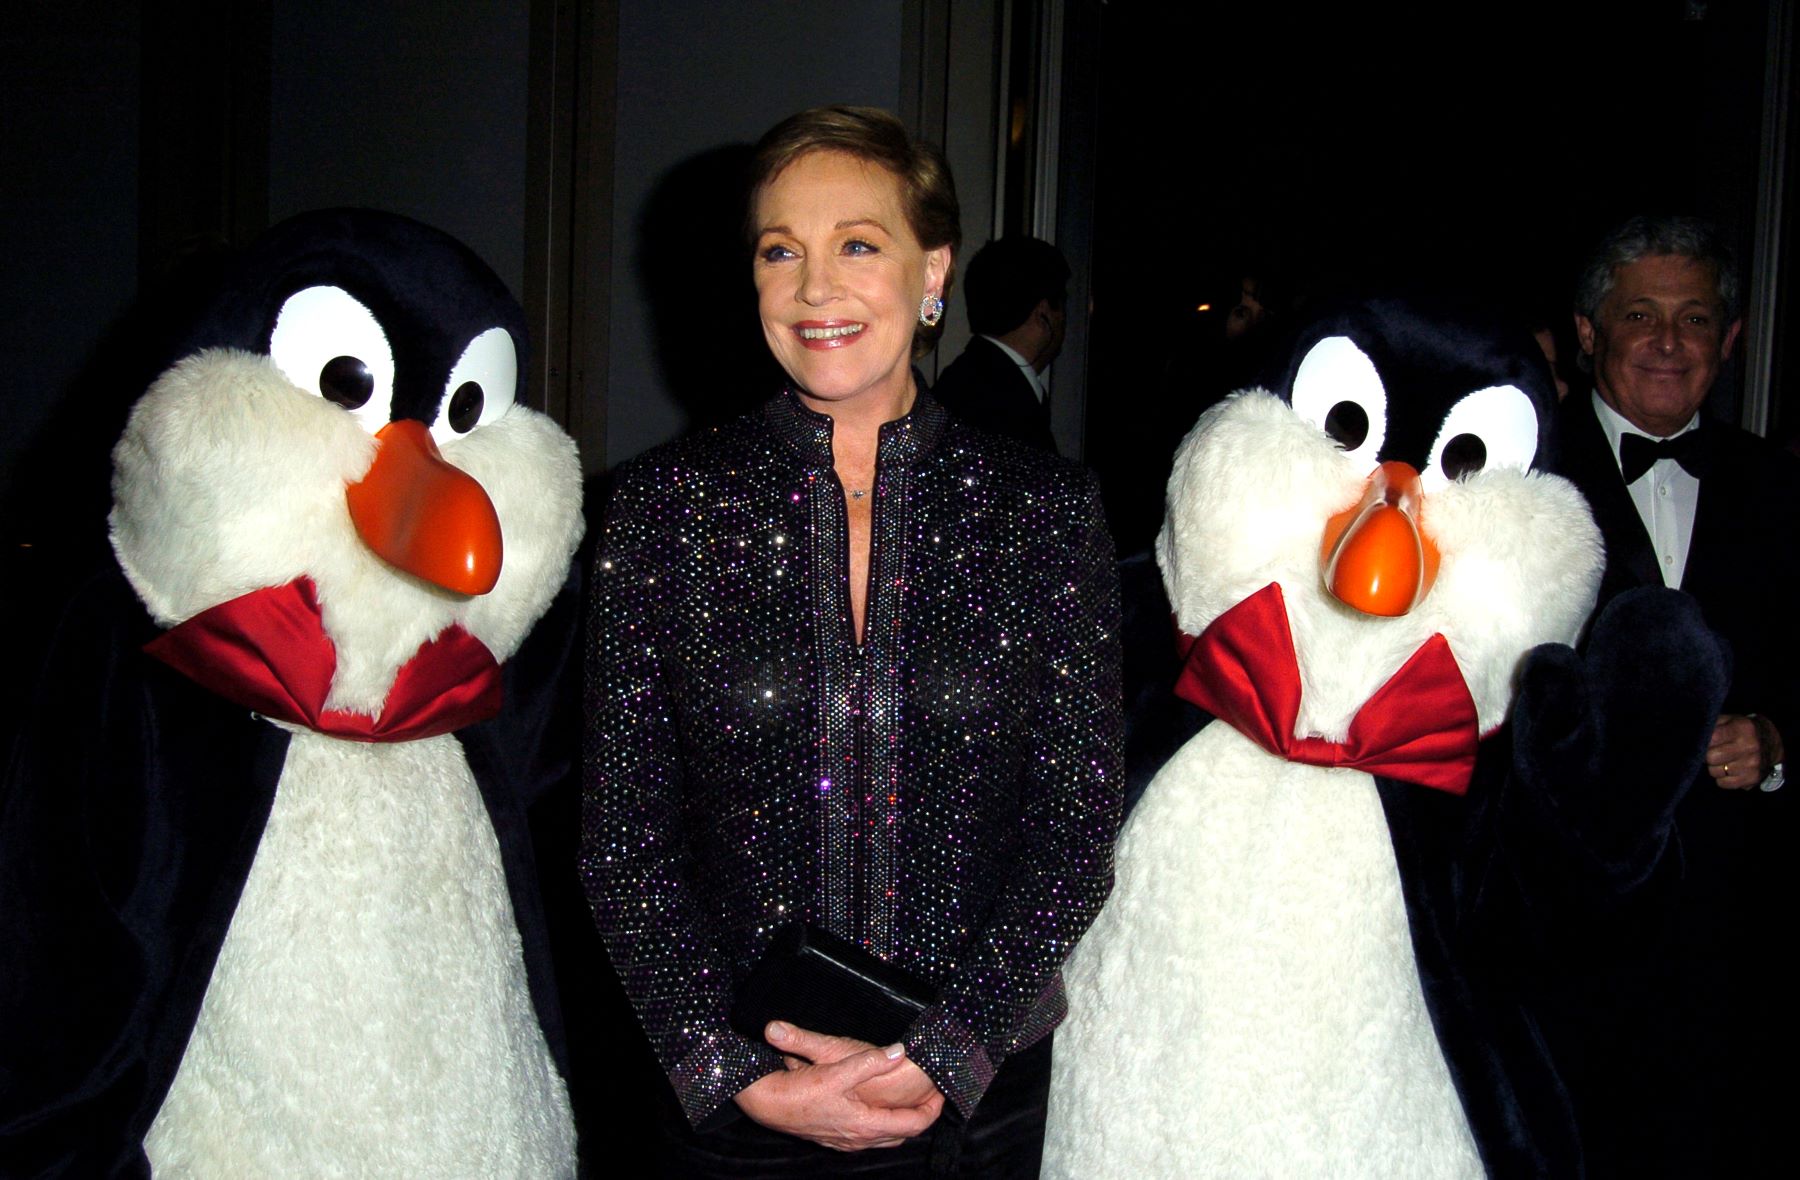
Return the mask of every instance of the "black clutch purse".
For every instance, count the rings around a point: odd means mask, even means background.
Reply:
[[[760,1043],[769,1020],[780,1020],[823,1034],[851,1037],[880,1046],[897,1042],[923,1009],[936,1000],[935,988],[914,974],[878,958],[860,946],[811,925],[798,923],[782,928],[740,987],[730,1014],[732,1028]]]

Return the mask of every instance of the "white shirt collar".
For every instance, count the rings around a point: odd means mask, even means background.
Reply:
[[[1042,375],[1037,372],[1022,354],[995,337],[984,335],[980,338],[987,340],[998,348],[1017,365],[1032,385],[1035,394],[1040,404],[1046,400],[1048,389]]]
[[[1650,438],[1657,438],[1633,424],[1604,400],[1596,389],[1590,393],[1596,416],[1607,438],[1616,464],[1620,463],[1620,439],[1625,433]],[[1698,427],[1699,415],[1697,411],[1675,435],[1684,434]]]
[[[1677,589],[1681,585],[1691,544],[1700,488],[1699,481],[1671,458],[1659,459],[1644,476],[1626,486],[1626,493],[1643,525],[1665,585]],[[1596,394],[1592,395],[1597,418],[1608,438],[1616,465],[1619,461],[1620,439],[1627,434],[1654,438],[1628,421]],[[1677,435],[1697,428],[1699,414],[1695,414]]]

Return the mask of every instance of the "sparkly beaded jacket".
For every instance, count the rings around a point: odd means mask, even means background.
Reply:
[[[597,921],[623,985],[690,1120],[700,1123],[751,1081],[782,1066],[774,1050],[731,1031],[726,1020],[734,990],[777,930],[796,919],[813,922],[935,982],[941,994],[905,1035],[908,1054],[966,1116],[1003,1060],[1049,1033],[1066,1011],[1059,967],[1109,892],[1122,789],[1117,584],[1093,483],[1072,465],[961,426],[922,391],[910,415],[880,428],[864,643],[856,644],[848,591],[848,521],[831,454],[831,422],[786,393],[726,427],[656,449],[620,470],[596,563],[590,615],[582,875]]]

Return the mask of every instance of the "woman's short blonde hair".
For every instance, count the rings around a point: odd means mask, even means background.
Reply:
[[[792,115],[770,129],[757,144],[751,161],[748,236],[755,240],[754,209],[764,189],[785,169],[804,156],[823,151],[840,152],[880,166],[896,178],[908,227],[924,250],[949,246],[952,258],[941,295],[947,302],[955,273],[955,260],[961,244],[960,211],[949,166],[939,148],[913,139],[897,117],[879,108],[837,105],[812,108]],[[934,326],[916,326],[912,354],[918,358],[931,350],[942,332],[943,321]]]

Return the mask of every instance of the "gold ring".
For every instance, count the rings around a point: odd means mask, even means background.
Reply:
[[[1723,764],[1724,776],[1729,776],[1731,772],[1729,764]]]

